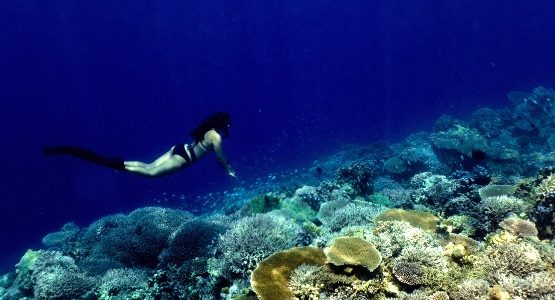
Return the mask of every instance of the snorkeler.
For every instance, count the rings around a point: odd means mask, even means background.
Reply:
[[[47,156],[56,155],[70,155],[104,166],[121,171],[125,171],[149,177],[158,177],[172,173],[184,167],[188,167],[209,152],[214,151],[220,164],[222,165],[229,176],[237,179],[234,171],[225,158],[221,145],[222,139],[228,136],[230,124],[230,115],[224,112],[218,112],[202,121],[191,133],[194,139],[193,144],[178,144],[174,146],[167,152],[151,163],[146,163],[138,161],[127,161],[117,158],[108,158],[97,154],[89,150],[80,147],[68,146],[45,147],[42,150],[43,155]]]

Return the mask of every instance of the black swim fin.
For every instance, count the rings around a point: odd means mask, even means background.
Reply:
[[[55,146],[53,147],[46,147],[42,148],[42,154],[45,156],[64,155],[68,155],[80,158],[87,161],[103,166],[111,168],[116,170],[125,171],[124,161],[119,158],[111,158],[105,157],[86,149],[81,147],[71,146]]]

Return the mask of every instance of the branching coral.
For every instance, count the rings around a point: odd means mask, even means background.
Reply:
[[[234,226],[221,236],[218,247],[222,251],[226,269],[233,273],[241,274],[256,267],[257,263],[271,254],[275,252],[294,247],[297,243],[300,237],[301,229],[299,225],[290,222],[286,219],[282,217],[265,214],[260,214],[253,216],[244,218],[238,221]]]
[[[511,196],[502,195],[504,196],[496,196],[483,198],[480,204],[482,211],[490,217],[495,222],[499,222],[512,214],[517,215],[524,213],[530,206],[521,199]]]
[[[514,244],[509,242],[508,244],[492,245],[486,249],[485,255],[478,261],[477,265],[478,265],[489,273],[512,274],[522,276],[534,272],[542,270],[544,266],[544,264],[538,251],[533,247],[527,244],[521,243]]]
[[[386,222],[381,222],[376,226],[375,231],[376,235],[372,241],[373,244],[378,248],[384,259],[399,255],[402,249],[410,245],[417,246],[432,247],[439,246],[438,240],[434,238],[431,234],[419,228],[412,227],[408,222],[400,221],[390,221]]]
[[[321,214],[323,225],[330,229],[332,231],[338,231],[348,226],[365,225],[372,224],[375,216],[382,212],[384,208],[370,203],[362,202],[360,203],[356,202],[347,205],[336,210],[333,215],[327,218],[323,218]]]
[[[101,279],[98,294],[99,292],[100,299],[111,299],[118,295],[120,299],[126,298],[127,294],[137,289],[146,288],[148,278],[146,272],[141,270],[128,268],[122,268],[120,269],[113,269],[108,271]]]
[[[487,281],[482,279],[467,279],[460,284],[455,291],[450,294],[454,300],[485,300],[489,299],[489,289],[490,287]]]
[[[319,299],[320,291],[323,287],[323,284],[319,278],[318,278],[322,271],[320,266],[311,265],[307,264],[303,264],[299,266],[292,272],[288,285],[291,292],[295,298],[303,300],[315,300]]]

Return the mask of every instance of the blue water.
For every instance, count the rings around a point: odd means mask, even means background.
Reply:
[[[345,143],[366,143],[382,139],[394,141],[416,131],[430,128],[442,113],[464,117],[480,106],[500,107],[508,104],[507,91],[529,89],[538,85],[555,86],[555,3],[551,1],[282,1],[162,1],[130,0],[110,1],[30,0],[26,1],[3,1],[0,5],[0,98],[2,102],[2,157],[0,217],[0,272],[9,271],[26,248],[40,246],[40,238],[71,220],[83,227],[104,215],[150,205],[195,207],[195,196],[236,187],[272,172],[309,165],[320,155],[335,151]],[[188,132],[203,118],[216,111],[228,111],[234,120],[230,136],[223,145],[241,180],[236,183],[220,171],[214,159],[207,159],[190,169],[168,177],[153,180],[115,172],[69,158],[41,158],[38,151],[42,145],[71,144],[84,146],[108,155],[119,155],[127,159],[151,160],[176,143],[189,141]],[[179,196],[158,203],[165,193]]]

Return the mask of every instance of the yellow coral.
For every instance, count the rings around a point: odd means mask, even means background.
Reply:
[[[324,251],[328,261],[335,265],[341,266],[342,265],[346,265],[363,266],[371,272],[375,270],[381,262],[382,258],[381,255],[375,247],[370,243],[359,237],[338,237],[331,241],[330,247],[325,249]]]
[[[293,299],[293,295],[289,289],[288,285],[292,272],[299,266],[303,264],[321,266],[326,263],[326,258],[321,248],[312,247],[299,247],[275,253],[270,256],[259,263],[258,267],[253,272],[251,278],[251,285],[260,300],[286,300]]]
[[[438,218],[432,214],[424,212],[410,210],[396,209],[390,209],[376,216],[375,220],[376,222],[391,221],[404,221],[409,222],[411,226],[419,228],[429,232],[435,232],[437,227]]]
[[[506,231],[502,231],[501,233],[497,233],[487,236],[486,241],[490,244],[499,245],[508,243],[512,243],[516,242],[517,238],[517,237]]]

